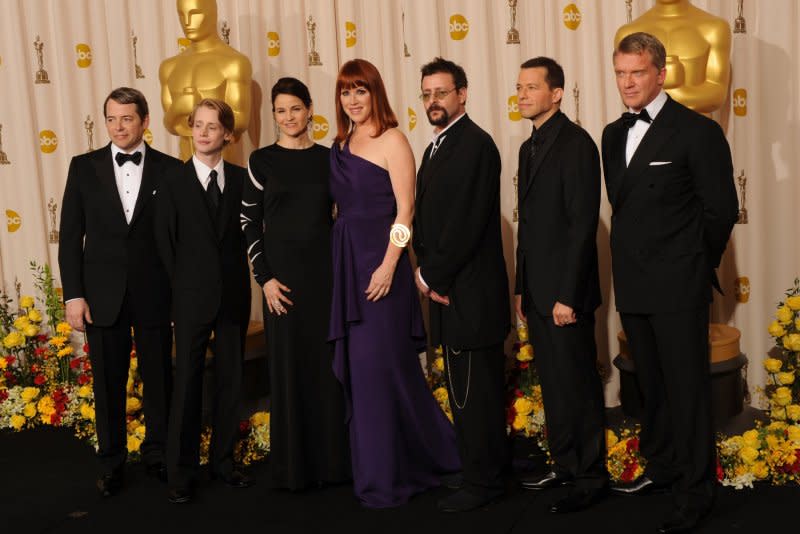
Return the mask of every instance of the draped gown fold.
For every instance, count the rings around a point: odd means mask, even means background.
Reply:
[[[338,207],[338,216],[332,232],[333,289],[329,340],[334,342],[334,373],[344,387],[349,430],[355,494],[365,506],[379,508],[403,504],[414,494],[440,484],[440,475],[461,469],[453,427],[439,407],[426,383],[418,357],[425,347],[425,332],[408,254],[404,251],[397,265],[389,294],[376,302],[367,301],[365,292],[373,272],[381,264],[387,248],[390,228],[396,216],[396,203],[389,175],[385,169],[351,153],[347,144],[342,150],[335,143],[331,151],[331,192]]]

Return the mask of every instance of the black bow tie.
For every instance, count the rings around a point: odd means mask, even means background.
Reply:
[[[637,113],[624,112],[622,115],[622,121],[626,128],[631,128],[635,124],[637,120],[641,120],[648,123],[652,123],[652,119],[646,109],[642,109],[640,113],[636,114]]]
[[[132,154],[129,154],[118,152],[115,157],[116,163],[121,166],[128,161],[132,162],[136,165],[140,165],[142,158],[142,152],[138,151]]]

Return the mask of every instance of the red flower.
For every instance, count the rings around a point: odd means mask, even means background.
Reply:
[[[242,420],[239,424],[239,430],[240,434],[245,434],[249,431],[250,425],[249,420]]]
[[[47,380],[45,376],[38,374],[40,375],[36,375],[34,379],[34,383],[38,386],[43,385]]]
[[[30,368],[31,372],[33,373],[37,373],[39,372],[39,368],[38,365],[34,364],[32,364]]]
[[[632,481],[638,467],[638,463],[634,461],[630,461],[632,462],[627,463],[620,477],[622,482],[628,482]]]
[[[50,419],[51,424],[55,426],[59,426],[61,424],[62,420],[60,413],[56,412],[56,413],[51,414]]]
[[[89,353],[89,344],[87,343],[85,343],[82,348],[84,353],[87,354]]]
[[[639,451],[639,438],[637,437],[632,437],[626,444],[626,450],[628,453],[637,452]]]
[[[716,472],[717,480],[720,481],[724,480],[725,476],[724,470],[722,467],[718,455],[716,458]]]
[[[0,389],[0,402],[1,402],[5,401],[8,397],[9,396],[7,390],[5,389]]]
[[[74,359],[70,360],[70,369],[76,369],[80,367],[81,362],[79,358],[72,358]]]
[[[34,352],[36,356],[41,356],[45,353],[47,349],[44,347],[37,347]]]
[[[516,397],[520,398],[524,397],[524,393],[519,389],[515,389],[514,393]]]
[[[47,340],[47,336],[43,334],[39,334],[37,337],[37,340],[41,343],[46,342]]]
[[[529,368],[529,362],[520,362],[519,364],[519,368],[524,370]]]
[[[11,355],[9,355],[5,357],[7,365],[12,365],[15,363],[16,359],[16,357]]]
[[[90,382],[91,379],[90,379],[88,375],[84,374],[81,374],[77,379],[78,384],[80,385],[84,385]]]

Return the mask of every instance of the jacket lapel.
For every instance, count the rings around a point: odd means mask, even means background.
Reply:
[[[524,199],[536,178],[538,170],[545,159],[549,150],[553,147],[563,125],[563,120],[568,120],[560,111],[557,115],[551,118],[556,120],[548,130],[542,143],[538,149],[531,168],[527,170],[528,164],[525,164],[527,174],[525,175],[527,179],[523,193],[520,198]]]
[[[429,157],[432,146],[430,143],[423,154],[423,163],[420,170],[421,177],[418,190],[417,198],[423,196],[428,185],[436,174],[436,171],[440,165],[454,154],[458,145],[458,138],[460,134],[470,121],[469,117],[466,115],[460,119],[447,130],[445,139],[443,140],[432,158]]]
[[[190,205],[194,204],[202,207],[199,211],[205,215],[201,217],[203,226],[206,232],[212,235],[216,235],[216,231],[209,204],[206,196],[206,192],[201,184],[196,172],[192,159],[190,158],[184,165],[183,180],[184,178],[185,189]]]
[[[237,184],[233,168],[228,162],[224,162],[225,182],[225,189],[222,196],[222,204],[217,220],[217,237],[221,241],[228,227],[228,221],[235,209],[238,214],[237,198],[239,200],[242,194],[237,194]]]
[[[609,137],[609,146],[608,151],[609,159],[605,177],[609,200],[612,206],[616,210],[617,198],[620,184],[626,171],[625,160],[625,152],[627,136],[627,129],[620,119],[611,125],[611,131]]]
[[[135,205],[129,228],[133,227],[137,219],[147,204],[152,199],[156,185],[156,177],[160,171],[162,162],[154,150],[147,145],[145,150],[141,182],[137,199]]]
[[[127,228],[128,224],[125,218],[124,211],[117,187],[114,169],[115,162],[113,161],[111,149],[111,143],[109,143],[98,159],[94,162],[96,174],[103,190],[103,194],[112,207],[111,211],[115,214],[114,219],[115,224],[118,224]]]

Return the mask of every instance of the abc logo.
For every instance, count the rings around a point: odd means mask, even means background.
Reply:
[[[415,111],[411,108],[409,106],[408,111],[408,125],[409,131],[413,131],[417,124],[417,115]]]
[[[143,138],[148,144],[152,145],[153,141],[153,135],[150,129],[148,127],[143,133]]]
[[[345,23],[345,44],[347,48],[355,46],[357,39],[357,33],[356,26],[353,22],[347,21]]]
[[[280,52],[280,38],[277,32],[271,31],[267,33],[268,47],[268,56],[273,57],[278,56]]]
[[[568,29],[572,30],[576,30],[580,24],[582,16],[579,10],[575,4],[570,4],[565,6],[563,10],[563,20],[564,24]]]
[[[58,139],[56,135],[53,131],[49,130],[42,130],[39,135],[40,144],[40,148],[43,153],[51,153],[55,151],[58,145]]]
[[[330,129],[328,121],[324,116],[318,115],[314,115],[312,122],[312,136],[314,140],[320,140],[324,139],[327,135]]]
[[[77,58],[76,62],[79,68],[87,68],[91,65],[92,61],[92,53],[91,49],[88,44],[80,43],[75,46]]]
[[[12,210],[8,209],[6,210],[7,222],[7,228],[9,232],[16,232],[20,228],[21,224],[21,218],[18,213]]]
[[[519,110],[518,101],[518,95],[513,95],[508,98],[507,107],[509,120],[514,121],[520,121],[522,118],[521,114]]]
[[[740,277],[735,280],[735,292],[736,300],[741,303],[745,303],[749,301],[750,287],[750,282],[748,277]]]
[[[738,116],[745,116],[747,113],[747,90],[742,88],[738,88],[734,90],[732,99],[734,115]]]
[[[179,52],[180,53],[184,52],[191,44],[191,40],[188,40],[190,39],[183,37],[181,37],[177,39],[178,48]]]
[[[452,15],[449,20],[449,26],[448,28],[452,40],[463,40],[467,35],[469,31],[469,24],[467,20],[463,15],[457,13]]]

